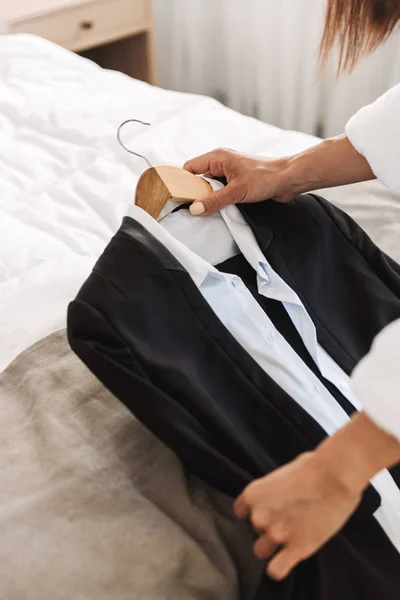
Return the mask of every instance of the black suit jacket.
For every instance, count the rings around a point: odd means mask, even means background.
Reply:
[[[246,484],[316,446],[326,436],[321,427],[274,382],[242,348],[217,318],[183,267],[167,249],[134,220],[126,218],[68,310],[68,333],[71,347],[93,372],[142,422],[175,451],[190,470],[221,491],[236,497]],[[344,370],[349,372],[368,349],[375,334],[386,324],[400,315],[400,268],[376,248],[365,234],[345,215],[321,199],[313,196],[301,196],[287,206],[270,202],[240,207],[272,267],[296,290],[314,320],[320,343]],[[398,599],[400,592],[400,557],[372,515],[381,501],[375,490],[369,486],[358,510],[347,526],[314,557],[299,566],[286,581],[278,584],[265,577],[260,586],[259,597],[283,600],[353,600]]]
[[[400,293],[400,266],[377,247],[363,230],[345,213],[317,195],[308,194],[299,196],[289,204],[280,204],[270,201],[258,204],[239,205],[239,208],[252,228],[257,239],[272,267],[300,297],[315,324],[319,343],[349,375],[360,360],[369,350],[374,337],[389,323],[400,317],[399,305]]]

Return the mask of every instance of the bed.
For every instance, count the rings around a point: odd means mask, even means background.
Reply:
[[[0,36],[0,372],[1,423],[0,428],[0,596],[8,600],[65,599],[220,599],[250,598],[261,567],[251,554],[253,535],[245,524],[236,524],[228,500],[185,472],[176,457],[137,422],[85,369],[70,352],[64,335],[66,309],[134,199],[135,185],[145,166],[139,159],[124,152],[116,141],[116,129],[124,119],[135,118],[151,122],[151,127],[133,126],[124,133],[124,142],[155,164],[180,165],[190,157],[221,145],[251,153],[277,157],[292,153],[316,143],[317,138],[293,131],[285,131],[239,114],[209,98],[159,89],[100,67],[53,44],[31,35]],[[377,182],[321,191],[324,196],[351,214],[389,255],[400,261],[400,202]]]

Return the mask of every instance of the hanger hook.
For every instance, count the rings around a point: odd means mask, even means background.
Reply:
[[[128,119],[121,123],[118,128],[117,133],[117,137],[118,141],[121,146],[125,151],[143,159],[148,165],[151,169],[153,167],[152,166],[149,160],[144,156],[138,153],[131,150],[122,142],[120,134],[121,130],[123,126],[130,122],[135,122],[139,123],[143,125],[150,126],[150,123],[141,121],[142,120],[134,119]]]

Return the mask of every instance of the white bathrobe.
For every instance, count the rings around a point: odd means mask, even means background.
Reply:
[[[376,338],[370,352],[357,366],[352,377],[353,389],[363,402],[366,413],[382,428],[400,440],[400,320],[397,320],[382,331]],[[363,108],[354,115],[346,125],[346,133],[349,140],[359,153],[365,157],[377,178],[400,198],[400,84],[390,90],[373,103]]]

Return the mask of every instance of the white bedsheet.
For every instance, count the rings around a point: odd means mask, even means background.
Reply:
[[[116,142],[116,128],[126,118],[137,118],[151,122],[152,126],[146,128],[136,125],[124,131],[124,140],[129,146],[146,155],[153,164],[181,165],[189,158],[218,146],[232,147],[246,152],[277,156],[293,153],[315,143],[316,139],[301,133],[284,131],[238,114],[209,98],[162,90],[134,80],[115,72],[105,71],[88,61],[44,40],[26,35],[0,37],[0,370],[29,345],[65,325],[66,306],[73,297],[111,236],[117,229],[128,204],[133,201],[137,179],[146,166],[141,160],[124,152]],[[385,250],[400,261],[400,202],[375,182],[323,192],[325,196],[348,210]]]

